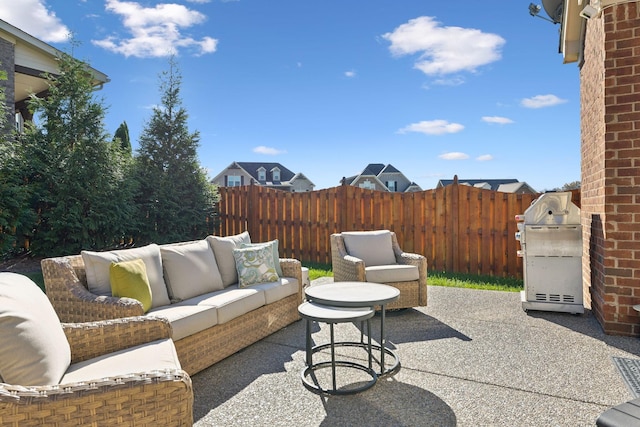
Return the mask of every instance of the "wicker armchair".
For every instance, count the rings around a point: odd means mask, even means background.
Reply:
[[[348,281],[371,281],[397,287],[400,291],[400,296],[398,300],[388,305],[389,309],[407,308],[427,305],[427,262],[424,256],[417,254],[404,252],[400,247],[395,233],[384,230],[370,233],[390,233],[391,244],[396,264],[389,264],[391,275],[395,266],[411,265],[418,268],[418,278],[411,280],[397,280],[388,274],[379,275],[381,268],[387,267],[379,265],[375,267],[365,265],[365,261],[349,253],[342,233],[335,233],[330,236],[332,259],[332,266],[335,282]],[[378,280],[381,276],[387,278],[383,280]]]
[[[171,326],[167,320],[149,317],[134,317],[87,323],[59,323],[44,294],[26,277],[13,273],[0,273],[0,331],[2,342],[0,367],[4,380],[0,379],[0,426],[109,426],[116,425],[139,426],[191,426],[193,422],[193,393],[191,379],[185,371],[179,368],[171,338]],[[26,380],[22,385],[3,382],[19,378]],[[157,353],[159,360],[152,360]],[[66,338],[67,344],[59,343]]]
[[[138,372],[122,377],[102,378],[90,383],[78,383],[27,387],[19,385],[0,383],[0,426],[85,426],[89,425],[102,426],[122,425],[137,426],[191,426],[193,422],[193,393],[191,379],[185,371],[177,370]],[[72,363],[89,359],[151,341],[170,337],[170,326],[166,320],[139,317],[87,323],[63,324],[63,329],[71,347]]]

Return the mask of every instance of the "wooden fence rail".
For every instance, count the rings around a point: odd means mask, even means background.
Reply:
[[[290,193],[254,185],[237,187],[220,187],[220,235],[233,235],[248,229],[253,242],[279,239],[280,256],[327,264],[331,264],[330,234],[343,231],[358,230],[389,229],[396,232],[400,245],[405,251],[419,253],[426,256],[430,270],[522,278],[522,260],[516,255],[520,244],[514,239],[517,230],[515,215],[522,214],[538,195],[504,193],[481,189],[455,183],[444,188],[410,193],[394,193],[368,190],[346,185],[312,192]],[[579,192],[574,192],[574,200],[579,206]]]

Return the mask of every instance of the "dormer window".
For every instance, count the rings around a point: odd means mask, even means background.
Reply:
[[[258,172],[258,181],[262,182],[266,181],[266,169],[262,167],[260,167],[257,172]]]
[[[272,169],[272,173],[273,181],[280,181],[280,169],[276,167]]]

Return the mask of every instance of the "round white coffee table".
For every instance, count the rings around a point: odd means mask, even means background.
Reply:
[[[304,290],[307,300],[317,304],[339,307],[368,307],[373,308],[380,305],[380,345],[373,345],[372,347],[380,350],[380,370],[377,374],[381,376],[395,373],[400,367],[400,362],[396,353],[386,347],[385,329],[384,329],[386,305],[399,298],[400,292],[397,288],[387,285],[368,282],[333,282],[335,283],[323,284],[309,287]],[[385,354],[389,355],[394,358],[394,363],[387,369],[385,363]]]

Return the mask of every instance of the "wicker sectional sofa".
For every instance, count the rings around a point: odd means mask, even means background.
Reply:
[[[183,370],[190,374],[196,373],[299,319],[297,308],[303,299],[301,262],[295,259],[278,259],[280,270],[277,281],[240,286],[233,256],[237,248],[250,246],[248,233],[225,237],[209,236],[202,241],[150,246],[107,252],[87,252],[77,255],[44,259],[41,263],[47,295],[62,322],[74,323],[139,316],[161,317],[169,320],[177,353]],[[141,302],[131,298],[114,297],[94,282],[100,282],[100,270],[110,263],[139,258],[144,259],[151,284],[153,305],[146,313]],[[216,280],[213,289],[209,279],[212,275],[223,280]]]

